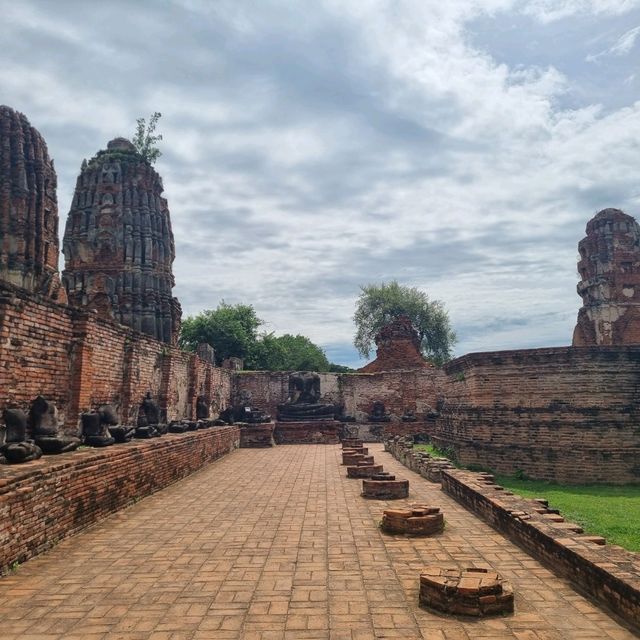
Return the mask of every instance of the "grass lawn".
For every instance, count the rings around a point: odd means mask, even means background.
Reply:
[[[587,533],[605,537],[609,543],[619,545],[631,551],[640,551],[640,486],[596,485],[559,485],[543,481],[525,480],[495,475],[496,482],[522,497],[543,498],[548,499],[550,507],[558,509],[566,519],[581,525]],[[423,444],[414,446],[435,456],[448,457],[447,452],[439,450],[431,445]]]
[[[566,519],[581,525],[587,533],[605,537],[609,543],[616,544],[633,551],[640,551],[640,486],[596,485],[561,485],[540,481],[515,479],[511,477],[496,476],[496,482],[523,497],[547,498],[550,506],[559,510]]]

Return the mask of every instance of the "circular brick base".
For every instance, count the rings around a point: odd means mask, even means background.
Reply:
[[[368,448],[366,447],[358,447],[356,448],[343,448],[342,451],[342,455],[349,454],[357,454],[368,455]]]
[[[439,508],[420,505],[416,505],[406,509],[392,509],[384,511],[381,527],[385,532],[397,534],[406,534],[418,536],[428,536],[442,531],[444,527],[444,518]]]
[[[367,464],[363,464],[365,465],[349,466],[347,468],[347,477],[361,479],[365,478],[369,478],[373,475],[379,473],[383,471],[383,465]]]
[[[511,585],[495,572],[476,568],[459,569],[455,568],[427,567],[420,575],[420,591],[419,600],[421,605],[442,612],[456,615],[481,616],[509,613],[513,612],[513,591]]]
[[[409,480],[399,480],[393,479],[385,480],[365,479],[363,482],[362,496],[366,498],[386,500],[394,499],[407,498],[409,490]]]
[[[342,449],[355,448],[361,448],[364,444],[363,440],[356,438],[346,438],[342,440]]]
[[[355,466],[361,463],[364,464],[374,464],[374,458],[375,457],[361,454],[344,453],[342,457],[342,464],[344,465]]]

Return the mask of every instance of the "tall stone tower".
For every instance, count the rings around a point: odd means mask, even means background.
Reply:
[[[175,343],[179,331],[181,311],[178,301],[171,296],[174,283],[172,265],[175,255],[174,242],[166,198],[162,198],[163,186],[161,178],[146,160],[138,154],[133,144],[124,138],[116,138],[108,143],[106,150],[99,151],[89,162],[83,160],[65,230],[63,248],[65,263],[63,278],[70,304],[95,309],[102,317],[111,318],[164,342]]]
[[[24,115],[6,106],[0,106],[0,279],[24,288],[34,293],[48,296],[60,302],[67,301],[58,275],[59,242],[58,235],[57,179],[53,161],[49,157],[45,141]]]
[[[578,314],[578,318],[573,337],[573,346],[602,345],[619,345],[640,344],[640,227],[632,217],[617,209],[608,208],[601,211],[586,224],[586,236],[578,245],[580,256],[578,270],[581,277],[577,290],[583,301],[583,305]]]

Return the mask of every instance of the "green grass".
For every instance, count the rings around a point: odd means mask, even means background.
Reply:
[[[452,454],[454,452],[444,449],[440,449],[429,443],[430,444],[415,444],[413,448],[417,450],[426,452],[435,457],[444,457],[449,459],[454,465],[458,466]]]
[[[587,534],[604,536],[609,543],[616,544],[633,551],[640,551],[640,486],[596,485],[561,485],[540,481],[517,479],[512,477],[496,476],[496,482],[515,493],[524,497],[546,498],[551,508],[559,509],[563,517],[582,526]]]
[[[496,482],[506,488],[523,497],[547,499],[551,508],[557,508],[565,518],[582,526],[587,534],[604,536],[609,543],[619,545],[631,551],[640,551],[640,486],[599,485],[560,485],[546,482],[496,475]],[[434,456],[447,457],[458,466],[450,451],[438,449],[431,444],[420,444],[413,447],[418,450],[425,451]]]

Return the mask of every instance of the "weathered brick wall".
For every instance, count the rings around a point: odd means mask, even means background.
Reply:
[[[31,401],[39,394],[55,402],[68,433],[78,433],[78,414],[104,403],[114,404],[123,422],[135,423],[140,403],[148,390],[166,412],[168,420],[195,417],[195,404],[199,389],[206,387],[214,405],[223,408],[229,403],[232,371],[217,368],[193,354],[187,353],[119,324],[100,318],[96,313],[54,303],[48,298],[29,293],[25,290],[0,281],[0,411],[9,404],[28,410]]]
[[[71,362],[70,357],[74,340],[72,319],[66,308],[53,302],[49,298],[33,296],[24,289],[0,283],[0,410],[10,402],[24,407],[40,393],[56,403],[63,419],[68,406],[71,383]]]
[[[447,377],[444,393],[445,402],[433,433],[434,442],[443,447],[453,447],[459,460],[465,465],[476,464],[507,474],[521,471],[530,477],[568,482],[640,482],[640,413],[638,389],[640,382],[640,347],[565,347],[557,348],[470,354],[445,365]]]
[[[397,371],[367,374],[363,373],[345,374],[326,373],[320,374],[322,402],[344,404],[346,413],[355,417],[360,422],[366,422],[374,401],[382,401],[394,422],[398,422],[407,408],[421,415],[435,406],[442,391],[442,383],[444,376],[440,370],[432,368],[417,370]],[[243,391],[251,392],[253,405],[268,412],[275,418],[277,411],[277,405],[286,401],[288,394],[289,372],[246,372],[236,372],[234,380],[236,396]]]
[[[15,562],[21,562],[46,550],[62,539],[79,531],[139,499],[169,485],[238,447],[240,434],[238,427],[221,427],[183,434],[168,435],[149,441],[136,441],[103,449],[83,450],[57,456],[48,456],[22,466],[4,466],[0,468],[0,571],[5,571]]]

